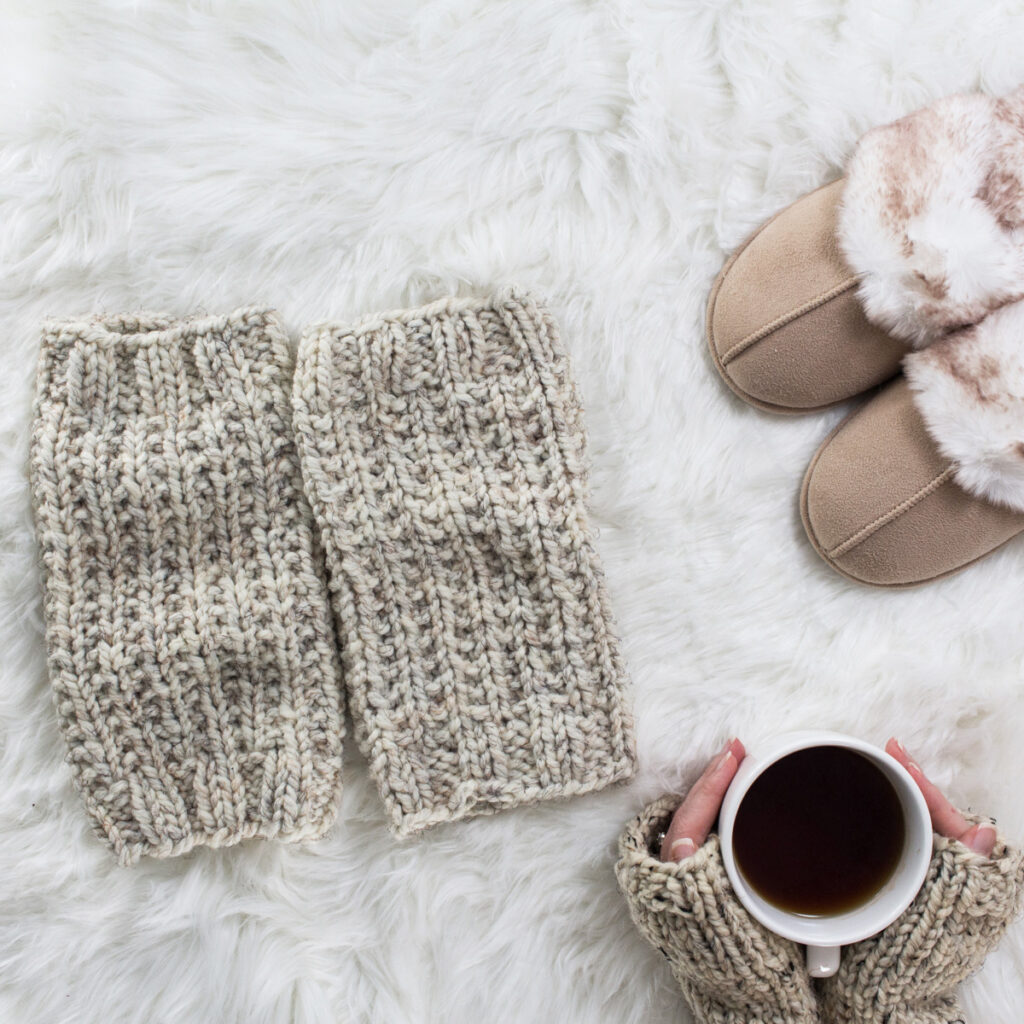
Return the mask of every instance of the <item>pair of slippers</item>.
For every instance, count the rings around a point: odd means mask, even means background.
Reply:
[[[815,548],[832,568],[854,581],[885,587],[910,587],[943,578],[969,566],[1024,531],[1024,91],[1024,86],[1000,100],[979,94],[947,97],[894,123],[871,130],[858,143],[845,177],[804,196],[761,227],[727,263],[713,286],[707,313],[707,336],[715,365],[734,393],[759,409],[779,413],[814,412],[880,388],[824,441],[807,469],[801,493],[802,521]]]

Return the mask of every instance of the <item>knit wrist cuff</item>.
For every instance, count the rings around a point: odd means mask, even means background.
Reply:
[[[627,684],[610,627],[602,576],[585,520],[584,438],[579,405],[553,321],[530,298],[512,291],[484,300],[447,299],[416,310],[376,315],[351,326],[327,324],[308,330],[300,344],[294,387],[294,423],[307,492],[326,552],[346,682],[356,733],[399,837],[441,822],[530,802],[592,791],[633,774],[634,756]]]
[[[904,1013],[906,1021],[931,1021],[955,1003],[955,987],[981,966],[988,953],[998,944],[1011,920],[1019,913],[1024,885],[1024,858],[999,835],[991,857],[980,856],[956,840],[936,837],[929,871],[919,893],[907,911],[880,934],[845,949],[838,974],[824,984],[823,998],[829,1020],[862,1020],[870,1024],[886,1022],[897,1009]],[[968,815],[974,823],[986,820]]]
[[[31,455],[33,505],[43,562],[49,671],[72,770],[96,829],[126,864],[146,854],[165,858],[199,845],[226,846],[253,835],[294,839],[320,835],[332,821],[339,790],[342,724],[337,660],[326,592],[291,437],[288,341],[272,312],[248,308],[229,315],[187,319],[141,314],[55,322],[45,328],[38,372]]]
[[[655,849],[680,799],[666,796],[650,805],[626,827],[620,838],[616,875],[638,929],[667,959],[697,1019],[718,1024],[742,1024],[752,1020],[807,1024],[818,1021],[816,1002],[802,953],[796,944],[771,933],[753,920],[736,898],[722,861],[717,835],[712,834],[694,855],[680,862],[660,861]]]

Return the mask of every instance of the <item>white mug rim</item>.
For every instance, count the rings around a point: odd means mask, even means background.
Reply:
[[[725,796],[720,814],[719,837],[723,862],[737,897],[749,913],[765,927],[784,938],[804,944],[821,947],[847,945],[877,934],[898,918],[914,899],[925,879],[933,852],[933,842],[930,815],[922,793],[903,765],[881,748],[855,737],[835,732],[803,730],[778,736],[765,744],[766,753],[752,755],[757,769],[743,777],[738,773]],[[731,840],[736,811],[753,782],[770,766],[790,754],[816,746],[839,746],[865,755],[901,782],[897,789],[909,820],[907,804],[911,805],[917,822],[906,821],[908,844],[912,844],[913,831],[918,828],[928,840],[904,851],[900,865],[887,887],[899,880],[898,899],[890,893],[888,900],[879,898],[888,891],[885,886],[870,900],[851,911],[824,917],[802,917],[779,908],[751,892],[735,861]]]

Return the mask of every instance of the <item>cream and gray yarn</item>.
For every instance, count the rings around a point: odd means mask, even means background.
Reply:
[[[630,822],[620,837],[616,874],[634,922],[646,939],[665,956],[690,1008],[699,1024],[813,1024],[820,1020],[812,984],[807,973],[803,951],[797,945],[766,930],[750,916],[736,898],[721,859],[717,837],[713,835],[694,855],[681,863],[660,861],[654,847],[680,801],[668,796],[652,804]]]
[[[584,437],[579,403],[551,317],[526,296],[510,291],[486,300],[447,299],[417,310],[377,315],[350,326],[327,324],[308,330],[300,343],[293,395],[295,429],[307,493],[325,548],[350,708],[357,737],[399,836],[434,824],[544,799],[589,792],[633,774],[634,751],[626,681],[609,623],[602,577],[586,523]]]
[[[40,358],[31,455],[33,504],[43,561],[49,669],[69,761],[95,828],[125,863],[253,838],[313,839],[330,827],[341,792],[342,668],[358,737],[399,835],[440,822],[547,798],[589,792],[632,774],[635,757],[625,678],[609,623],[601,574],[586,526],[584,437],[579,404],[551,318],[526,296],[511,291],[489,300],[446,300],[420,310],[372,317],[351,328],[326,325],[306,333],[294,379],[287,338],[274,313],[260,309],[182,320],[139,313],[47,324]],[[325,552],[334,607],[333,622],[323,569]]]
[[[52,323],[44,330],[30,453],[33,503],[44,566],[48,665],[70,764],[96,830],[126,864],[145,854],[165,858],[199,845],[226,846],[252,836],[292,840],[322,835],[334,817],[340,786],[342,719],[338,662],[327,594],[291,432],[289,394],[291,363],[286,336],[273,313],[247,308],[231,315],[191,319],[121,316]]]
[[[661,861],[654,846],[680,800],[668,796],[650,805],[626,827],[620,838],[616,874],[634,920],[643,935],[664,954],[697,1020],[703,1024],[903,1024],[950,1024],[964,1020],[956,999],[955,987],[981,965],[1019,911],[1024,887],[1024,858],[1000,837],[990,859],[977,855],[956,841],[937,837],[927,877],[912,906],[882,933],[843,949],[839,973],[814,987],[807,976],[801,948],[765,930],[749,916],[735,896],[721,859],[717,836],[712,835],[695,855],[679,863]]]

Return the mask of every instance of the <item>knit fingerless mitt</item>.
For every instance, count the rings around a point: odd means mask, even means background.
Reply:
[[[584,437],[579,403],[552,319],[527,296],[511,291],[489,299],[447,299],[416,310],[373,316],[353,326],[325,325],[308,330],[300,343],[293,395],[295,429],[307,492],[325,547],[348,696],[357,735],[399,837],[444,822],[549,798],[590,792],[632,774],[635,756],[626,680],[609,622],[602,576],[586,524]]]
[[[944,1024],[964,1020],[956,998],[956,987],[975,970],[998,943],[1020,908],[1024,882],[1024,858],[1000,837],[990,859],[977,855],[955,840],[938,837],[927,877],[912,906],[881,934],[844,949],[838,974],[822,983],[823,1018],[830,1024]]]
[[[657,851],[658,835],[666,828],[680,800],[668,796],[650,805],[621,833],[616,871],[618,882],[627,899],[632,918],[643,935],[666,957],[691,1009],[700,1024],[811,1024],[820,1020],[803,953],[795,943],[773,935],[752,919],[736,898],[722,862],[717,837],[713,836],[691,857],[680,863],[660,861]]]
[[[43,560],[49,671],[72,770],[96,829],[126,864],[145,854],[164,858],[199,845],[226,846],[253,836],[298,839],[322,835],[333,819],[340,786],[342,726],[339,673],[327,595],[291,434],[288,390],[291,364],[286,336],[272,313],[247,308],[224,318],[102,317],[47,325],[41,351],[31,447],[32,501]]]

